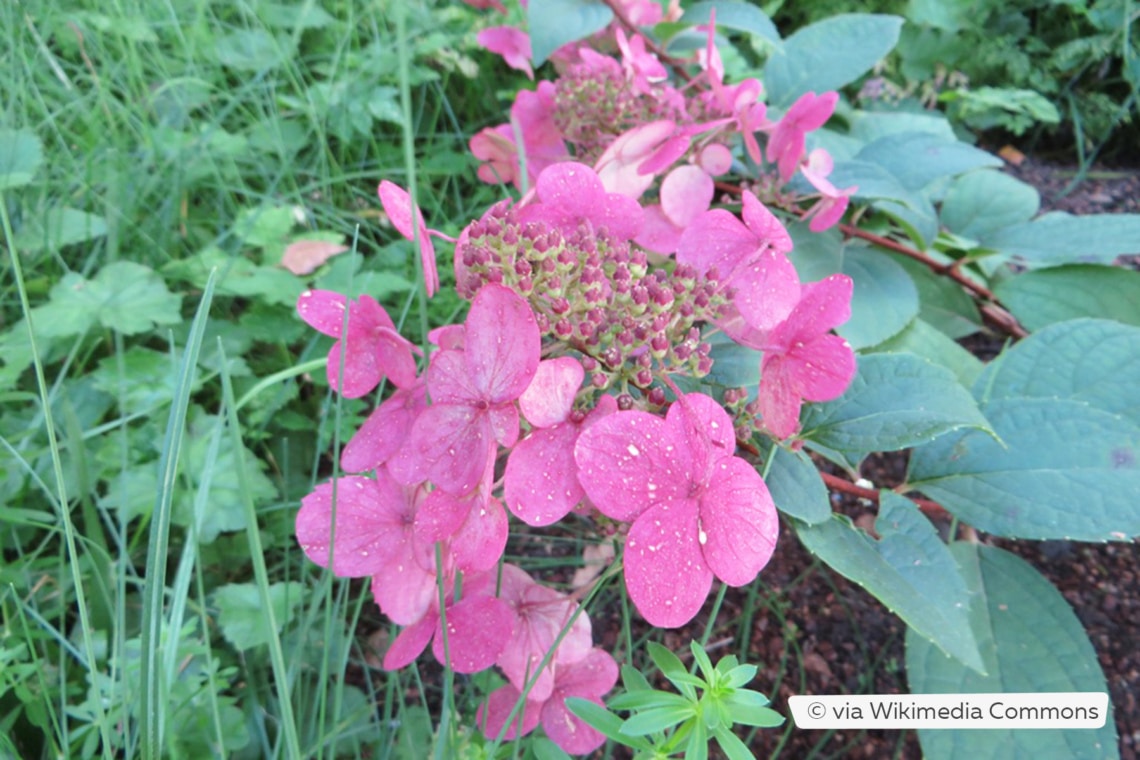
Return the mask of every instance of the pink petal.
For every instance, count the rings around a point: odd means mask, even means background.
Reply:
[[[412,430],[409,449],[423,462],[419,469],[437,486],[456,495],[467,494],[478,485],[496,445],[486,414],[476,414],[474,408],[460,405],[437,404],[427,408],[417,419]]]
[[[576,358],[566,356],[539,362],[534,378],[519,399],[519,406],[523,414],[532,426],[540,428],[549,427],[564,421],[571,411],[574,400],[584,378],[584,371],[581,364]]]
[[[707,211],[714,195],[715,190],[712,178],[699,167],[691,165],[684,165],[672,170],[663,180],[660,191],[662,209],[668,218],[676,225],[682,228],[687,227],[698,215]]]
[[[666,255],[675,252],[679,244],[683,233],[683,229],[675,225],[665,214],[660,205],[652,205],[644,208],[643,225],[635,241],[640,246],[650,251]]]
[[[431,298],[439,289],[439,280],[434,249],[425,221],[419,209],[415,209],[415,222],[413,227],[411,196],[402,188],[386,180],[381,182],[378,188],[378,194],[385,211],[395,228],[408,240],[414,240],[417,232],[427,295]]]
[[[330,291],[322,290],[309,290],[304,292],[299,296],[296,308],[299,315],[306,323],[323,334],[340,339],[345,325],[345,311],[347,307],[347,299],[344,295]]]
[[[698,537],[696,503],[688,500],[661,503],[643,513],[634,523],[628,534],[624,556],[626,584],[631,598],[644,619],[653,626],[670,628],[685,625],[699,612],[710,590],[713,574],[704,562]]]
[[[708,174],[715,177],[726,173],[731,169],[732,161],[731,151],[724,145],[717,143],[711,143],[701,150],[698,156],[698,164]]]
[[[785,254],[791,252],[793,244],[789,234],[779,219],[749,191],[745,191],[742,198],[742,216],[747,226],[761,242],[766,244],[778,252]]]
[[[528,525],[541,526],[553,524],[568,514],[584,495],[577,476],[577,466],[573,454],[579,428],[571,423],[565,423],[549,428],[535,430],[511,450],[504,476],[504,498],[511,511]]]
[[[528,34],[514,27],[502,26],[483,29],[477,36],[477,42],[486,49],[501,56],[509,67],[525,72],[529,78],[534,79],[533,70],[530,63],[531,53],[531,45]]]
[[[547,736],[565,752],[575,755],[585,755],[600,747],[606,738],[568,710],[565,704],[566,697],[578,697],[590,700],[602,706],[601,697],[612,689],[617,682],[618,668],[611,655],[599,649],[593,649],[587,657],[576,663],[560,668],[557,675],[555,696],[543,706],[541,717],[542,724]]]
[[[850,199],[845,195],[834,199],[822,199],[818,213],[813,216],[809,223],[809,229],[813,232],[822,232],[838,223],[849,205]],[[853,192],[858,188],[854,187],[847,189]]]
[[[462,350],[446,349],[433,353],[426,376],[427,389],[433,404],[450,404],[475,405],[482,399],[480,389],[473,386],[466,357]]]
[[[405,625],[415,624],[425,616],[438,594],[437,576],[432,567],[434,559],[430,545],[415,547],[410,540],[405,544],[404,551],[392,557],[372,578],[370,588],[382,612],[396,624]]]
[[[833,274],[823,280],[804,286],[802,297],[785,322],[776,329],[772,336],[772,341],[789,348],[800,342],[805,343],[846,322],[850,317],[850,306],[854,283],[847,275]]]
[[[801,299],[801,285],[794,266],[784,254],[767,248],[746,268],[739,271],[733,282],[736,288],[736,294],[733,303],[749,326],[759,331],[769,331],[775,328],[791,314]]]
[[[401,388],[374,410],[341,452],[341,468],[348,472],[362,472],[378,468],[396,454],[407,438],[416,417],[427,406],[426,387],[422,382],[410,388]]]
[[[341,577],[362,577],[372,575],[397,551],[403,539],[403,518],[411,509],[406,491],[393,479],[381,471],[376,479],[356,476],[347,476],[336,480],[335,531],[333,527],[334,487],[332,482],[323,483],[303,499],[296,520],[296,534],[301,547],[310,560],[322,567],[328,567],[330,534],[335,545],[333,573]]]
[[[661,172],[671,166],[687,152],[691,143],[691,138],[686,134],[672,136],[654,150],[651,155],[637,166],[638,174],[651,176]]]
[[[300,240],[289,244],[284,250],[281,261],[281,265],[293,274],[301,276],[310,274],[318,268],[333,256],[347,251],[348,247],[343,244],[320,240]]]
[[[801,348],[792,348],[786,360],[790,365],[787,371],[792,375],[801,395],[809,401],[820,402],[833,400],[844,393],[855,375],[857,368],[854,352],[844,339],[835,335],[824,335],[806,344]]]
[[[695,218],[684,231],[677,247],[677,261],[695,267],[702,275],[715,266],[722,282],[727,281],[737,266],[751,258],[761,246],[756,238],[735,215],[724,209],[713,209]]]
[[[521,693],[514,686],[507,684],[497,689],[489,695],[487,702],[479,708],[476,720],[484,735],[491,740],[498,737],[515,707],[521,698]],[[541,705],[528,699],[520,709],[510,727],[503,736],[507,741],[529,733],[539,724]]]
[[[415,514],[414,533],[417,542],[426,545],[446,540],[458,531],[466,519],[473,506],[473,500],[469,498],[459,498],[440,489],[435,489],[420,504]]]
[[[703,470],[706,463],[733,454],[736,444],[734,427],[731,419],[720,404],[710,397],[700,393],[690,393],[683,396],[669,408],[666,419],[670,440],[678,445],[680,451],[679,460],[685,462],[682,468],[696,476]]]
[[[491,407],[487,409],[487,416],[495,441],[506,448],[511,448],[517,443],[519,432],[519,416],[518,407],[512,402]]]
[[[762,364],[762,372],[758,390],[758,402],[764,427],[778,438],[783,439],[793,435],[799,427],[799,417],[802,399],[794,381],[788,372],[787,363],[782,355],[766,356]]]
[[[626,521],[632,520],[656,503],[687,497],[690,473],[685,470],[686,460],[678,449],[680,443],[670,441],[669,432],[661,418],[642,411],[622,411],[605,417],[581,433],[573,452],[579,469],[579,480],[590,499],[602,513],[614,519]]]
[[[430,613],[417,622],[403,629],[391,644],[384,657],[382,665],[385,670],[398,670],[413,662],[423,651],[431,640],[438,626],[439,619],[437,613]]]
[[[508,604],[497,598],[486,596],[465,596],[461,601],[447,608],[448,646],[451,667],[458,673],[473,673],[481,671],[491,666],[505,646],[513,629],[513,615]],[[441,618],[437,627],[437,632],[433,642],[433,652],[439,663],[445,663]]]
[[[541,339],[536,320],[530,306],[516,293],[502,285],[489,284],[481,288],[474,298],[466,323],[465,357],[472,384],[487,401],[498,403],[515,400],[524,392],[536,373],[540,358]]]
[[[722,459],[716,465],[707,490],[700,500],[700,531],[704,533],[703,555],[708,566],[719,579],[732,586],[740,586],[751,582],[768,561],[774,551],[778,530],[778,516],[769,492],[761,476],[743,459],[734,456]]]
[[[509,525],[506,512],[498,499],[489,498],[484,501],[477,496],[476,503],[467,513],[466,518],[460,526],[451,543],[451,549],[457,568],[465,572],[478,572],[490,570],[495,567],[502,556],[507,542]]]

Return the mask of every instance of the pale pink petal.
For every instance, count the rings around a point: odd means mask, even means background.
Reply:
[[[612,657],[601,649],[592,649],[588,656],[575,663],[559,668],[556,678],[555,695],[543,705],[541,720],[546,735],[565,752],[575,755],[585,755],[600,747],[606,738],[568,710],[564,702],[569,696],[587,699],[602,706],[601,697],[610,691],[617,682],[618,668]]]
[[[637,166],[638,174],[651,176],[659,173],[671,166],[687,152],[691,143],[691,138],[687,135],[682,134],[671,137],[654,150],[646,159]]]
[[[309,290],[304,292],[299,296],[296,308],[299,315],[306,323],[323,334],[337,338],[341,337],[346,324],[345,313],[347,306],[347,299],[344,295],[330,291],[322,290]]]
[[[333,527],[334,482],[323,483],[304,499],[296,518],[296,535],[302,549],[310,560],[322,567],[328,567],[330,536],[335,544],[332,569],[335,575],[342,577],[362,577],[372,575],[397,551],[403,538],[402,528],[403,516],[411,510],[406,492],[394,479],[382,472],[376,479],[356,476],[343,477],[335,480],[335,531]]]
[[[348,247],[340,243],[320,240],[300,240],[289,244],[284,250],[281,261],[281,265],[293,274],[301,276],[310,274],[332,257],[348,250]]]
[[[539,364],[541,338],[533,312],[527,302],[507,287],[495,284],[487,284],[475,295],[466,323],[465,357],[472,383],[487,401],[498,403],[517,399],[531,382]]]
[[[476,718],[477,723],[485,736],[490,739],[498,737],[515,707],[521,698],[521,693],[513,685],[507,684],[492,692],[488,697],[487,702],[479,707]],[[538,725],[540,718],[541,704],[531,701],[526,701],[516,714],[513,723],[503,735],[504,740],[512,740],[519,736],[528,734]]]
[[[756,470],[743,459],[734,456],[722,459],[716,463],[708,488],[700,500],[700,518],[698,539],[702,539],[703,555],[708,566],[719,579],[732,586],[740,586],[751,582],[768,561],[773,553],[778,532],[777,512],[765,483]]]
[[[784,254],[768,248],[760,253],[750,265],[738,272],[734,281],[736,293],[733,303],[751,328],[762,331],[771,331],[791,314],[801,299],[801,285],[794,266]]]
[[[508,604],[497,598],[486,596],[466,596],[460,601],[446,609],[448,633],[447,652],[450,656],[450,666],[458,673],[476,673],[491,666],[505,646],[513,629],[513,615]],[[433,643],[433,652],[439,663],[445,663],[445,657],[441,617]]]
[[[626,584],[630,597],[644,619],[652,625],[666,628],[679,627],[689,622],[701,609],[711,587],[713,573],[704,562],[698,537],[697,518],[697,504],[684,498],[655,506],[645,512],[635,521],[628,534],[624,556]]]
[[[578,436],[578,426],[571,423],[564,423],[550,428],[535,430],[511,450],[504,476],[504,498],[511,511],[520,519],[531,526],[543,526],[553,524],[568,514],[584,495],[577,476],[577,466],[573,457],[574,445]]]
[[[658,502],[686,498],[689,484],[678,442],[671,441],[664,421],[659,417],[640,411],[623,411],[605,417],[581,433],[575,446],[575,457],[579,470],[579,481],[598,510],[613,519],[630,521]]]
[[[708,174],[715,177],[727,173],[732,167],[732,153],[726,146],[719,143],[711,143],[703,148],[698,155],[698,164]]]
[[[661,206],[667,217],[677,226],[682,228],[687,227],[698,215],[707,211],[714,195],[715,190],[712,178],[702,168],[689,164],[672,169],[663,180],[660,191]]]
[[[430,330],[428,334],[429,341],[440,348],[445,350],[452,349],[462,350],[465,343],[465,329],[463,325],[453,325],[443,326]]]
[[[584,378],[584,371],[580,362],[572,357],[558,357],[553,359],[540,361],[533,379],[519,399],[519,406],[523,415],[532,426],[541,428],[548,427],[564,421],[571,411],[574,400]]]
[[[651,156],[674,135],[676,124],[669,120],[660,120],[633,128],[618,136],[606,149],[594,165],[606,190],[612,193],[619,193],[633,199],[638,199],[653,182],[653,174],[643,174],[639,172],[640,165]]]
[[[825,198],[820,201],[818,212],[810,219],[809,228],[812,232],[822,232],[838,223],[842,217],[850,203],[850,198],[844,195],[833,199]],[[857,187],[847,188],[847,191],[853,192],[857,190]]]
[[[393,641],[385,654],[382,665],[385,670],[398,670],[413,662],[425,649],[435,633],[439,623],[438,614],[430,613],[419,621],[403,629]]]

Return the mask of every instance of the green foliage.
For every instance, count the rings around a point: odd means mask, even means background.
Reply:
[[[723,753],[733,760],[752,759],[754,755],[732,730],[734,725],[769,728],[781,725],[785,718],[769,707],[769,701],[763,694],[742,687],[752,681],[758,671],[755,665],[741,665],[733,654],[723,658],[714,666],[702,646],[694,640],[689,646],[700,676],[685,669],[679,658],[668,649],[651,641],[647,646],[650,657],[661,673],[680,693],[653,689],[640,672],[629,666],[622,667],[622,677],[626,692],[609,699],[608,710],[633,712],[625,720],[592,702],[575,698],[567,700],[568,708],[608,738],[637,750],[635,758],[667,758],[683,753],[685,758],[707,758],[709,742],[715,741]]]

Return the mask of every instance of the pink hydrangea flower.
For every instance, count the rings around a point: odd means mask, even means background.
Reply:
[[[489,184],[512,183],[522,191],[525,185],[533,186],[535,180],[546,167],[570,157],[562,136],[554,121],[555,99],[555,87],[552,82],[544,81],[539,83],[535,91],[520,91],[511,109],[511,123],[483,130],[470,139],[469,148],[480,161],[489,162],[479,166],[478,177]],[[515,137],[516,129],[522,135],[526,161],[526,176],[522,174]]]
[[[705,601],[714,576],[735,587],[750,582],[771,557],[778,530],[778,518],[766,485],[752,466],[734,454],[735,436],[731,418],[710,396],[686,394],[671,406],[665,419],[642,411],[622,411],[604,418],[581,434],[575,448],[581,483],[598,510],[613,519],[632,522],[624,554],[626,585],[635,604],[647,622],[660,627],[679,627],[693,618]]]
[[[544,700],[528,699],[504,734],[507,741],[528,733],[540,723],[549,738],[564,751],[573,755],[585,755],[604,745],[605,737],[568,710],[565,703],[567,698],[574,697],[589,700],[600,706],[605,706],[601,698],[615,686],[618,676],[618,668],[612,657],[602,650],[594,648],[580,661],[558,667],[550,697]],[[486,704],[478,709],[477,720],[485,736],[492,738],[499,735],[521,697],[519,690],[512,684],[508,684],[491,693]]]
[[[344,295],[330,291],[310,290],[302,293],[297,302],[297,312],[305,322],[323,334],[338,338],[328,353],[327,374],[329,383],[347,398],[358,398],[372,391],[386,375],[397,387],[408,387],[416,383],[416,363],[413,353],[419,351],[398,333],[389,315],[375,299],[365,295],[350,304]],[[344,375],[340,376],[342,357],[342,341],[344,345],[343,355]],[[346,307],[348,311],[347,325],[344,329],[344,315]]]
[[[768,161],[777,163],[779,174],[784,183],[790,180],[796,169],[805,150],[805,133],[819,128],[831,117],[838,99],[838,92],[831,91],[820,95],[810,92],[804,94],[793,104],[775,126],[769,139],[766,152]]]
[[[821,196],[805,213],[805,218],[810,218],[809,229],[814,232],[821,232],[838,223],[849,205],[850,197],[858,190],[858,186],[852,186],[839,191],[827,178],[833,170],[833,162],[829,153],[820,147],[809,153],[806,161],[801,165],[800,169],[805,178],[820,192]]]
[[[476,294],[465,325],[464,350],[441,350],[433,356],[426,378],[432,404],[417,417],[412,429],[408,451],[416,468],[405,476],[414,480],[427,479],[458,497],[472,491],[485,475],[497,443],[512,447],[519,435],[519,415],[516,402],[533,379],[539,363],[540,333],[530,305],[511,290],[501,285],[488,284]]]
[[[530,61],[532,53],[529,35],[515,27],[507,26],[486,28],[478,33],[477,38],[477,43],[489,51],[501,56],[509,67],[522,71],[533,81],[534,75]]]

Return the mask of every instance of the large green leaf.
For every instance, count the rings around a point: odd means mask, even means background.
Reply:
[[[43,158],[42,144],[34,132],[26,129],[14,130],[0,128],[0,191],[6,190],[28,184],[33,178]]]
[[[903,449],[931,440],[949,431],[964,427],[988,429],[987,423],[970,395],[949,370],[909,353],[867,354],[858,358],[858,372],[844,396],[833,401],[809,406],[803,421],[803,436],[824,446],[843,452],[865,453]]]
[[[37,331],[49,337],[57,337],[82,334],[88,329],[99,325],[126,334],[136,334],[150,330],[156,325],[172,325],[181,321],[180,306],[181,298],[169,291],[161,278],[150,268],[132,262],[118,261],[105,266],[91,281],[74,272],[67,273],[51,290],[50,301],[34,310],[34,321]]]
[[[851,318],[836,329],[856,350],[877,344],[898,333],[919,313],[918,291],[906,271],[890,257],[864,246],[851,245],[845,248],[841,271],[852,279],[854,288],[851,304]]]
[[[950,370],[964,387],[971,387],[984,368],[981,361],[957,343],[922,319],[915,319],[901,332],[873,348],[877,352],[909,352]]]
[[[997,399],[982,408],[1000,442],[985,434],[972,431],[953,433],[911,452],[909,485],[937,500],[955,515],[979,529],[1002,536],[1033,539],[1123,540],[1140,534],[1140,510],[1136,507],[1140,484],[1136,447],[1140,440],[1140,430],[1133,422],[1077,401],[1042,398]]]
[[[809,525],[827,521],[832,513],[829,497],[818,470],[807,455],[801,451],[792,451],[773,444],[771,456],[772,462],[764,478],[775,505],[780,511]]]
[[[527,7],[527,26],[531,42],[533,63],[537,66],[545,62],[553,52],[563,45],[589,36],[605,27],[614,18],[611,10],[602,0],[533,0]]]
[[[983,236],[981,242],[986,246],[1016,257],[1030,267],[1041,267],[1075,263],[1110,263],[1120,254],[1140,253],[1140,214],[1103,214],[1074,216],[1061,212],[1053,212],[1026,223],[996,229]]]
[[[1140,428],[1140,397],[1136,392],[1140,385],[1140,329],[1107,320],[1081,319],[1050,326],[1028,337],[1003,354],[1000,360],[989,365],[975,386],[975,395],[987,401],[1022,397],[1079,401],[1097,409],[1124,417]]]
[[[985,664],[984,675],[943,654],[923,636],[908,630],[906,662],[911,692],[933,694],[1079,692],[1104,692],[1108,689],[1094,650],[1077,617],[1057,590],[1023,559],[999,549],[983,545],[958,543],[950,547],[972,595],[969,618]],[[1055,730],[998,729],[957,731],[918,729],[924,756],[941,760],[977,760],[981,758],[1025,758],[1059,760],[1115,758],[1119,756],[1114,722],[1109,714],[1103,729]]]
[[[265,643],[280,632],[271,630],[267,613],[262,603],[262,595],[254,583],[234,583],[218,587],[214,593],[214,602],[219,609],[218,624],[223,636],[239,650],[246,650]],[[273,606],[274,618],[279,626],[283,626],[293,619],[305,598],[304,586],[301,582],[273,583],[268,588],[270,602]]]
[[[976,304],[960,285],[946,277],[935,274],[927,265],[907,256],[887,253],[891,258],[906,270],[917,288],[919,296],[919,317],[951,338],[960,338],[978,331],[982,326],[982,320]]]
[[[1030,271],[1002,282],[993,291],[1027,329],[1036,330],[1050,324],[1080,317],[1102,317],[1140,327],[1140,272],[1116,267],[1091,265],[1073,265]]]
[[[797,525],[797,533],[806,548],[842,575],[860,585],[906,622],[911,629],[934,642],[942,651],[974,670],[984,670],[984,665],[969,622],[970,595],[954,559],[933,525],[912,502],[889,491],[881,491],[879,514],[875,523],[878,540],[852,525],[848,517],[837,515],[830,521],[815,526]]]
[[[738,0],[718,0],[695,3],[684,8],[684,22],[688,25],[708,24],[710,13],[715,9],[717,27],[745,32],[779,46],[781,40],[777,29],[772,21],[758,6]]]
[[[787,108],[801,95],[810,91],[818,93],[839,88],[860,77],[889,52],[897,42],[903,19],[895,16],[864,14],[843,14],[830,17],[799,30],[785,41],[783,47],[774,51],[766,65],[764,79],[770,104],[779,108]]]
[[[948,230],[963,237],[976,239],[1007,227],[1027,222],[1038,212],[1041,197],[1033,187],[1002,172],[993,170],[982,170],[969,173],[955,179],[944,195],[940,219]]]
[[[26,251],[55,250],[103,236],[107,233],[107,225],[103,217],[68,207],[48,208],[44,213],[26,218],[24,223],[15,236],[15,248]]]
[[[926,132],[915,131],[896,133],[879,138],[862,149],[855,159],[879,164],[892,173],[906,189],[917,191],[939,178],[959,174],[975,168],[1001,166],[1001,160],[993,155],[955,139],[950,139]]]

